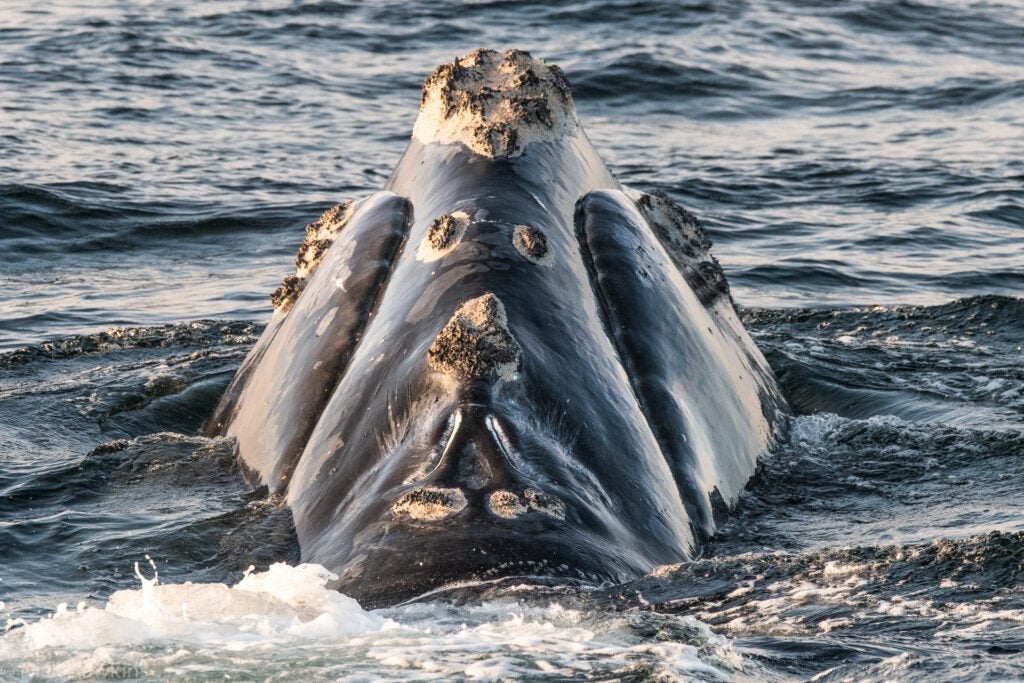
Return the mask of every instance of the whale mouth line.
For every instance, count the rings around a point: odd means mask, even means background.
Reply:
[[[474,523],[481,518],[459,519],[463,523],[438,525],[428,524],[390,525],[375,536],[367,555],[358,564],[339,572],[339,580],[333,587],[371,606],[394,606],[397,598],[411,601],[442,597],[448,592],[497,585],[579,586],[621,581],[646,574],[658,565],[636,549],[616,543],[596,529],[576,524],[551,524],[539,514],[515,523],[491,518],[487,524]],[[367,575],[377,577],[373,582],[364,580]]]
[[[559,588],[589,587],[596,588],[605,580],[599,577],[588,579],[575,577],[543,574],[513,574],[491,579],[479,579],[451,582],[426,591],[403,601],[395,604],[394,609],[415,604],[421,601],[435,599],[451,591],[480,589],[505,585],[522,585],[533,586],[537,588]]]

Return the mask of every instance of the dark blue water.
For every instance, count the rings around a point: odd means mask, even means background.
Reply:
[[[1024,678],[1024,58],[1024,4],[984,2],[476,2],[87,2],[35,3],[13,0],[0,7],[0,595],[11,630],[0,638],[0,678],[182,678],[509,677],[645,680],[662,674],[717,680],[944,680]],[[175,621],[104,608],[114,591],[140,587],[131,566],[151,555],[165,584],[237,584],[246,568],[298,560],[288,512],[242,484],[228,444],[192,436],[269,317],[269,295],[290,265],[304,226],[328,206],[381,188],[409,139],[423,79],[436,65],[480,46],[524,48],[565,68],[586,130],[616,176],[638,190],[662,189],[705,220],[747,326],[775,368],[796,411],[790,439],[767,463],[705,558],[625,585],[582,591],[465,591],[432,603],[368,615],[315,593],[320,607],[288,618],[370,619],[356,630],[296,631],[283,622],[252,626],[229,609],[180,620],[216,599],[174,597]],[[280,597],[305,578],[286,577],[266,594]],[[50,619],[59,602],[88,607]]]

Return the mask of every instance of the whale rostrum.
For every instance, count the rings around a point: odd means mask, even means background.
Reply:
[[[370,605],[391,604],[450,583],[511,577],[521,580],[619,581],[695,556],[780,435],[788,410],[772,371],[740,322],[723,272],[700,221],[661,192],[643,193],[619,185],[582,131],[564,73],[525,52],[480,50],[438,68],[426,81],[411,142],[383,191],[333,208],[308,227],[295,267],[273,295],[272,317],[205,426],[206,433],[234,436],[248,478],[282,498],[291,509],[304,561],[320,563],[339,576],[334,586]]]
[[[479,50],[448,64],[439,66],[424,84],[420,113],[413,131],[414,138],[421,143],[461,144],[482,156],[490,158],[519,156],[534,141],[551,141],[574,134],[579,126],[568,82],[560,69],[533,58],[526,51],[510,50],[503,54],[490,50]]]

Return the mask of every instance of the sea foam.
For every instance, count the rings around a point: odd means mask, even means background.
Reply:
[[[504,598],[466,606],[439,602],[415,603],[384,610],[366,611],[353,599],[326,587],[335,576],[319,565],[276,563],[263,572],[248,571],[237,584],[203,583],[161,584],[155,570],[149,579],[136,568],[142,587],[115,592],[103,607],[60,605],[53,614],[32,623],[9,621],[7,634],[0,636],[0,670],[23,677],[147,679],[170,676],[190,681],[256,676],[262,679],[315,680],[401,678],[502,680],[527,676],[613,676],[632,674],[717,681],[743,664],[729,642],[692,617],[658,617],[676,620],[688,638],[655,642],[643,637],[637,622],[643,615],[604,614],[572,609],[551,600],[529,601],[531,588],[525,586]]]

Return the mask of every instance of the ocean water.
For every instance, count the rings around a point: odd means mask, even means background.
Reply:
[[[0,8],[0,620],[0,680],[268,680],[399,679],[955,681],[1024,679],[1024,4],[1012,1],[690,2],[332,2],[139,0],[43,3],[6,0]],[[703,557],[621,585],[537,588],[507,584],[454,587],[418,602],[372,612],[324,586],[322,569],[301,565],[288,511],[243,483],[229,442],[194,436],[270,314],[269,294],[289,268],[304,225],[330,205],[380,188],[404,149],[416,115],[422,81],[437,64],[481,46],[526,49],[565,68],[585,128],[613,172],[633,188],[665,191],[704,219],[748,328],[777,372],[795,410],[788,441],[773,453]]]

